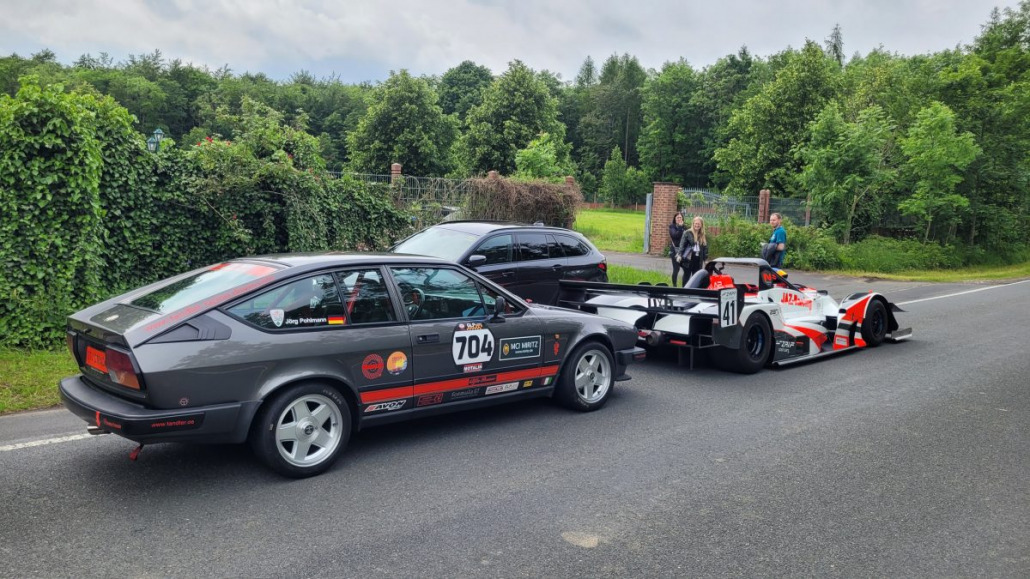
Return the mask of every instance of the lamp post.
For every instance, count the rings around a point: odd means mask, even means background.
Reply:
[[[159,151],[161,140],[163,139],[164,135],[163,131],[158,127],[147,140],[146,143],[148,151],[152,153],[155,153]]]

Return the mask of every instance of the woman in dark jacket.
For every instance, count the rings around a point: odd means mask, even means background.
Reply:
[[[672,242],[670,250],[670,254],[672,261],[672,287],[677,287],[677,281],[679,272],[682,266],[680,262],[678,249],[683,235],[686,230],[683,215],[678,211],[674,216],[672,223],[669,226],[669,234]],[[684,284],[687,280],[686,277],[683,280]]]
[[[695,216],[690,229],[684,232],[677,250],[677,256],[684,271],[684,287],[693,274],[703,268],[707,260],[708,250],[707,238],[703,219],[699,216]]]

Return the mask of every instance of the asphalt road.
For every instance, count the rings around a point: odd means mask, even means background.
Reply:
[[[910,341],[743,378],[703,366],[692,371],[677,365],[675,355],[659,355],[632,369],[633,381],[619,383],[607,407],[596,413],[577,415],[543,400],[360,432],[332,471],[312,479],[290,482],[261,467],[242,446],[149,445],[135,464],[127,459],[134,444],[113,436],[78,438],[84,425],[63,410],[0,417],[0,577],[174,576],[489,577],[763,576],[1030,577],[1030,356],[1030,282],[1001,287],[874,282],[907,311],[900,318],[916,332]],[[862,280],[821,280],[839,298],[843,289],[867,289]]]

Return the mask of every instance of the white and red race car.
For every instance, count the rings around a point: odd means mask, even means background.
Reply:
[[[886,341],[896,342],[911,337],[911,328],[900,329],[894,313],[903,311],[877,292],[853,293],[838,303],[827,292],[788,282],[785,272],[771,268],[765,260],[748,258],[720,258],[709,261],[705,269],[693,275],[684,288],[571,281],[562,281],[559,305],[580,309],[635,324],[640,340],[651,346],[669,345],[687,348],[692,366],[694,350],[711,347],[712,360],[722,369],[742,373],[753,373],[765,366],[779,366],[865,347],[875,347]],[[727,266],[757,271],[756,283],[741,283],[729,274]]]

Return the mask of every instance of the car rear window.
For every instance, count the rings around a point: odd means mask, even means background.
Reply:
[[[562,248],[566,257],[575,257],[587,255],[591,252],[582,242],[568,235],[557,234],[555,237]]]
[[[261,264],[234,262],[213,265],[206,270],[151,291],[132,300],[128,304],[163,314],[174,311],[238,287],[277,271],[277,267]]]
[[[409,238],[394,247],[391,251],[398,253],[405,253],[443,258],[450,261],[457,261],[473,243],[477,240],[478,236],[468,233],[440,227],[432,227]]]

